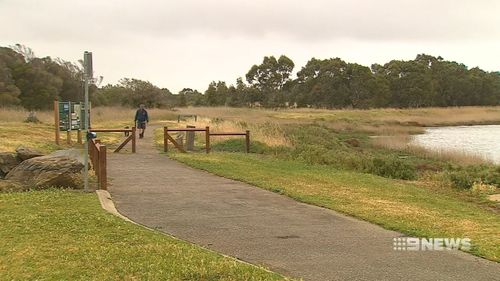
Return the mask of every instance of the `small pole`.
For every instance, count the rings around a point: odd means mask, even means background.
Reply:
[[[82,133],[80,128],[78,131],[77,129],[77,140],[78,144],[82,144]]]
[[[54,102],[54,111],[55,129],[55,142],[58,146],[60,143],[60,138],[59,125],[60,121],[59,112],[59,102],[60,101],[56,100]]]
[[[164,127],[164,152],[168,152],[168,140],[167,136],[168,132],[168,127]]]
[[[71,132],[72,131],[68,130],[66,136],[67,134],[67,141],[66,141],[68,145],[71,145],[71,141],[72,143],[71,138]]]
[[[136,126],[132,127],[132,153],[136,153],[136,127],[134,127]]]
[[[92,53],[85,51],[84,54],[84,100],[85,120],[84,125],[85,123],[85,141],[87,145],[85,145],[84,166],[84,190],[89,192],[88,171],[88,163],[89,153],[88,146],[89,138],[88,140],[89,130],[90,125],[89,122],[90,117],[89,104],[89,80],[93,78],[92,59]]]
[[[246,136],[245,134],[246,144],[246,152],[249,153],[250,153],[250,131],[248,130],[246,130]]]
[[[208,125],[206,128],[206,153],[208,154],[210,151],[210,130]]]

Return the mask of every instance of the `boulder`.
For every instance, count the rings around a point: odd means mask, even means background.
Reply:
[[[17,157],[22,161],[30,159],[36,157],[43,156],[44,154],[34,149],[28,147],[22,146],[21,146],[16,149]]]
[[[72,149],[59,150],[55,151],[48,155],[53,156],[63,156],[74,159],[83,164],[84,164],[84,152],[82,149],[78,149],[70,148]]]
[[[9,172],[6,177],[7,180],[16,181],[26,185],[32,186],[36,189],[40,189],[48,187],[59,187],[82,188],[81,172],[83,165],[76,159],[65,156],[58,156],[49,155],[32,158],[24,161]]]
[[[0,178],[4,178],[12,169],[18,165],[21,161],[16,155],[15,153],[6,152],[2,152],[1,154],[0,152]]]
[[[0,180],[0,192],[9,192],[24,191],[29,189],[29,186],[21,184],[21,183],[15,181],[7,180]]]

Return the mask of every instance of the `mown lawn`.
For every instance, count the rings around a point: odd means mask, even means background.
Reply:
[[[48,190],[19,193],[0,193],[0,279],[5,280],[284,280],[282,276],[251,265],[242,263],[180,240],[124,221],[102,210],[95,194],[60,190]]]
[[[327,166],[311,165],[295,161],[279,160],[268,156],[220,152],[207,155],[200,153],[182,154],[172,152],[169,156],[196,168],[203,169],[222,176],[242,181],[289,196],[300,201],[336,210],[380,225],[385,228],[402,232],[412,236],[427,237],[469,237],[472,241],[471,253],[496,261],[500,261],[500,217],[498,213],[474,202],[469,202],[451,192],[438,193],[407,181],[395,180],[363,173],[339,170]]]

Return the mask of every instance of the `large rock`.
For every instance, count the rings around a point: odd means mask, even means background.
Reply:
[[[21,161],[16,155],[15,153],[3,152],[1,153],[0,154],[0,178],[4,178],[12,169],[18,165]]]
[[[49,187],[59,187],[82,188],[81,172],[83,165],[76,159],[64,156],[60,156],[46,155],[48,156],[35,157],[22,162],[7,174],[6,179],[8,180],[17,181],[23,184],[39,189]]]
[[[30,159],[36,157],[43,156],[44,154],[34,149],[28,147],[22,146],[21,146],[16,149],[17,157],[22,161]]]
[[[83,164],[84,164],[84,151],[81,149],[76,149],[72,148],[71,149],[59,150],[55,151],[49,155],[52,156],[63,156],[74,159]]]
[[[29,186],[21,184],[21,183],[9,180],[0,180],[0,192],[9,192],[24,191],[29,189]]]

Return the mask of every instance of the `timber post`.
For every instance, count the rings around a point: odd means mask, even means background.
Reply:
[[[164,141],[163,139],[164,145],[164,152],[168,152],[168,137],[167,139],[168,131],[168,127],[164,127]]]
[[[60,144],[60,140],[59,123],[60,123],[59,116],[59,101],[57,100],[54,101],[54,106],[55,132],[55,142],[58,146]]]
[[[99,185],[100,189],[105,190],[107,189],[107,160],[106,162],[107,152],[106,147],[106,145],[99,146],[99,158],[98,156],[99,162],[99,166],[98,164],[99,172]]]
[[[250,153],[250,131],[248,130],[246,130],[245,138],[246,148],[246,153]]]
[[[82,144],[82,134],[81,129],[78,129],[77,132],[77,140],[78,144]]]
[[[205,143],[206,149],[206,150],[207,155],[210,151],[210,130],[208,125],[206,128],[206,145]]]
[[[132,127],[132,153],[136,153],[136,127],[134,127],[136,126]]]

